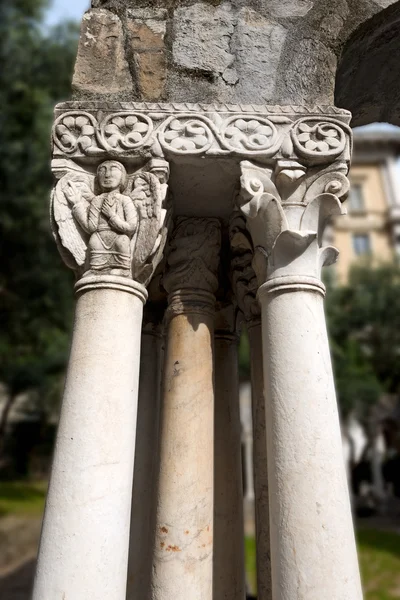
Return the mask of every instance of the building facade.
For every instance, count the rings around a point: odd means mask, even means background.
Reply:
[[[347,215],[336,218],[329,233],[331,243],[340,251],[339,260],[333,267],[336,283],[346,283],[351,266],[356,262],[371,260],[377,263],[391,261],[400,251],[400,129],[387,126],[370,126],[354,130],[354,150],[350,178],[351,186],[347,206]]]

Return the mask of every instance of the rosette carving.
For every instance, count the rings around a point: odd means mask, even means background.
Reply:
[[[226,121],[222,129],[221,133],[224,144],[231,150],[242,151],[246,151],[246,153],[258,153],[274,147],[278,136],[276,128],[272,122],[266,119],[250,117],[246,118],[242,117],[232,117]]]
[[[72,111],[61,116],[56,120],[53,126],[53,138],[54,142],[59,149],[66,154],[73,154],[79,149],[82,153],[91,154],[95,154],[97,149],[97,145],[95,137],[97,126],[97,121],[91,114],[79,111]]]
[[[99,142],[104,149],[116,152],[124,152],[137,149],[145,144],[149,138],[153,129],[153,125],[151,119],[144,114],[120,112],[111,115],[101,122],[98,134]]]
[[[322,121],[318,118],[305,118],[297,122],[292,131],[292,140],[298,155],[314,159],[324,159],[337,157],[342,153],[345,148],[346,142],[346,134],[343,128],[333,121]]]
[[[228,107],[220,112],[214,106],[177,104],[144,104],[127,102],[101,105],[94,103],[84,103],[81,110],[69,110],[57,118],[52,132],[57,154],[64,154],[69,157],[76,156],[107,156],[142,157],[145,152],[150,156],[161,156],[162,150],[177,155],[241,156],[251,158],[272,158],[302,161],[308,165],[327,163],[341,155],[341,160],[348,160],[350,131],[347,125],[334,116],[302,116],[285,111],[289,116],[271,114],[271,108],[246,106]],[[68,103],[68,107],[73,107],[75,103]]]
[[[209,149],[213,142],[214,137],[210,127],[211,123],[207,123],[206,119],[202,119],[185,116],[183,117],[171,117],[166,121],[159,134],[161,146],[170,151],[177,154],[199,154],[204,152]]]

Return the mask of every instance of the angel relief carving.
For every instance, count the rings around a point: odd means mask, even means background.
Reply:
[[[53,197],[53,222],[56,226],[55,233],[61,253],[67,265],[76,270],[79,276],[108,274],[135,278],[144,283],[152,273],[153,258],[162,251],[163,229],[166,213],[163,203],[166,191],[166,185],[161,186],[158,178],[150,172],[138,171],[129,177],[123,164],[117,161],[111,160],[99,164],[96,175],[83,171],[72,171],[63,176],[56,186]]]

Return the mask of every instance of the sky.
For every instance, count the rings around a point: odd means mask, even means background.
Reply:
[[[52,0],[50,9],[47,12],[45,22],[47,26],[51,26],[63,21],[70,19],[80,21],[84,12],[89,8],[90,0]]]

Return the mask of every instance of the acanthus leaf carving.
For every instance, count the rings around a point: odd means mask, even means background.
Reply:
[[[155,256],[160,260],[165,241],[166,211],[165,202],[167,189],[165,183],[160,183],[159,177],[145,168],[128,175],[123,163],[113,160],[107,160],[98,165],[96,173],[71,166],[56,184],[52,197],[52,219],[53,229],[61,254],[67,265],[76,271],[79,278],[89,275],[115,275],[132,278],[138,282],[146,284],[155,268]]]
[[[252,263],[260,285],[270,278],[288,276],[303,276],[319,279],[322,266],[334,262],[337,256],[337,249],[323,246],[323,233],[330,219],[345,212],[341,203],[348,190],[348,184],[343,163],[334,163],[319,172],[314,169],[307,170],[299,163],[279,160],[274,171],[244,160],[241,164],[242,173],[239,200],[239,208],[246,217],[254,248],[254,257]],[[287,172],[282,182],[282,171]]]

